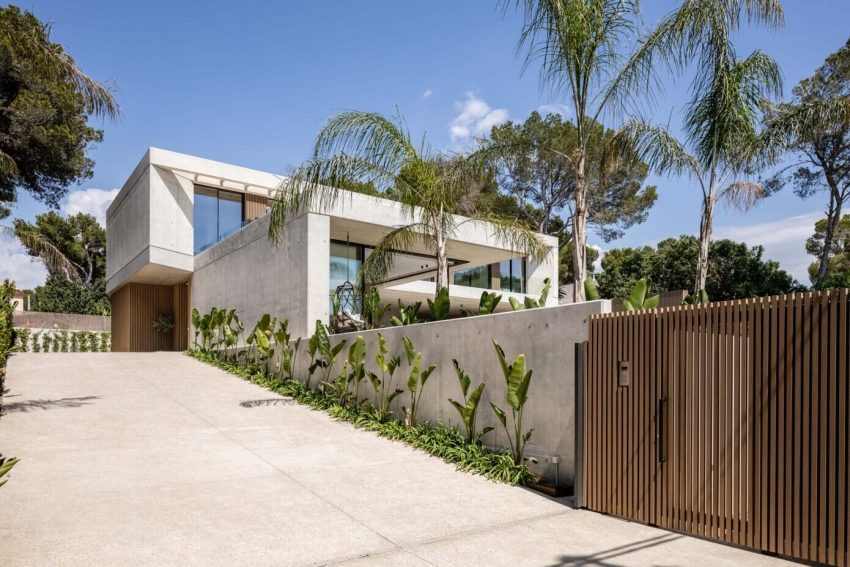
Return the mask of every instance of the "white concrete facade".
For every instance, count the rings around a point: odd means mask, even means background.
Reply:
[[[127,283],[171,285],[191,280],[191,305],[203,313],[212,307],[235,308],[245,323],[250,325],[264,313],[289,319],[296,334],[307,334],[318,319],[328,321],[330,242],[336,240],[371,247],[392,229],[411,221],[398,202],[347,192],[330,208],[305,212],[287,224],[282,242],[274,244],[267,237],[269,216],[263,216],[195,255],[193,214],[195,187],[202,186],[255,196],[260,199],[271,199],[283,176],[150,147],[107,211],[107,292],[111,294]],[[459,226],[448,242],[447,255],[455,261],[449,272],[493,264],[519,256],[499,242],[491,225],[458,217]],[[381,297],[388,303],[422,301],[434,295],[433,283],[423,281],[433,275],[433,250],[423,249],[409,250],[424,270],[409,272],[399,267],[393,277],[380,286]],[[557,283],[558,271],[557,238],[540,235],[550,251],[542,261],[525,260],[525,292],[537,298],[547,277]],[[483,289],[454,285],[449,286],[454,309],[476,307]],[[508,297],[523,299],[523,294],[499,292],[504,294],[499,311],[509,310]],[[546,305],[557,305],[557,288],[554,284]]]

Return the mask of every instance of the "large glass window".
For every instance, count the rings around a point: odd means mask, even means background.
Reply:
[[[241,227],[243,219],[243,194],[206,187],[195,187],[193,213],[194,235],[194,253],[197,254],[211,245],[236,231]]]
[[[359,296],[361,289],[359,282],[359,270],[363,262],[364,246],[333,241],[330,244],[330,270],[329,301],[331,300],[338,287],[347,282],[351,282],[358,296],[353,305],[342,306],[354,313],[360,313]],[[329,312],[332,312],[332,304],[329,303]]]
[[[453,275],[453,284],[458,285],[483,289],[488,289],[491,287],[490,276],[490,265],[483,266],[456,271]]]
[[[525,282],[525,261],[521,258],[515,258],[515,259],[503,261],[499,263],[500,279],[500,290],[519,293],[525,293],[526,289]]]

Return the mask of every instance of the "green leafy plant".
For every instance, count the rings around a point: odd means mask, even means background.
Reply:
[[[346,347],[347,341],[343,340],[335,345],[331,344],[328,330],[325,324],[317,319],[315,332],[310,338],[308,342],[308,352],[313,360],[309,369],[310,377],[316,369],[322,368],[322,384],[329,382],[331,373],[337,357],[342,350]],[[309,376],[307,382],[308,388],[310,381]]]
[[[31,344],[32,352],[37,353],[41,352],[42,347],[41,336],[41,332],[36,332],[32,334]]]
[[[289,323],[287,319],[279,321],[277,330],[274,333],[274,340],[280,352],[279,375],[281,379],[293,380],[294,376],[296,359],[300,348],[301,341],[300,337],[293,342],[288,327]]]
[[[526,368],[525,354],[521,354],[516,357],[512,364],[508,363],[504,351],[497,342],[492,340],[503,372],[507,388],[506,401],[512,415],[513,432],[508,428],[506,411],[490,402],[492,408],[503,427],[507,436],[514,463],[518,465],[524,462],[524,453],[526,445],[532,436],[533,429],[523,432],[522,423],[524,408],[528,400],[528,393],[532,374],[532,370]]]
[[[31,332],[30,329],[22,328],[16,330],[16,342],[19,351],[24,352],[30,351],[29,350]]]
[[[551,278],[544,278],[544,286],[538,299],[536,299],[526,296],[524,299],[523,303],[512,297],[508,299],[514,311],[537,308],[545,306],[551,287]]]
[[[170,315],[161,313],[156,316],[153,321],[153,326],[156,331],[162,334],[169,334],[174,328],[175,324],[173,319]]]
[[[469,376],[461,367],[457,360],[453,358],[453,363],[463,396],[463,404],[450,398],[449,401],[455,408],[458,412],[465,427],[467,441],[471,443],[478,443],[482,437],[493,429],[492,427],[486,427],[479,433],[476,432],[476,420],[478,407],[485,387],[484,383],[479,384],[470,394],[469,389],[471,384],[471,380]]]
[[[42,348],[43,352],[50,352],[52,343],[52,336],[46,332],[41,335],[42,343]]]
[[[451,304],[448,288],[444,287],[439,290],[434,301],[427,299],[427,302],[430,314],[431,321],[437,321],[447,319],[449,315]]]
[[[15,458],[6,458],[0,453],[0,486],[3,486],[8,480],[8,478],[4,478],[21,459]]]
[[[433,364],[424,370],[422,370],[422,353],[416,351],[412,342],[407,336],[402,337],[404,345],[407,363],[410,371],[407,383],[407,389],[410,395],[410,407],[403,407],[405,414],[405,424],[409,426],[417,424],[417,411],[424,387],[430,376],[437,367]]]
[[[469,310],[463,309],[461,311],[462,316],[488,315],[493,313],[501,301],[503,296],[494,292],[483,291],[479,301],[478,311],[474,312]]]
[[[598,290],[596,282],[592,277],[585,278],[584,285],[585,299],[588,301],[600,300],[601,296]]]
[[[390,408],[393,401],[396,397],[403,393],[402,389],[392,387],[393,376],[401,361],[400,356],[388,357],[388,350],[386,346],[386,340],[382,334],[377,333],[378,352],[375,356],[375,362],[381,373],[380,378],[376,373],[369,371],[368,376],[376,397],[375,412],[377,419],[381,422],[388,420],[392,414]]]
[[[698,304],[709,303],[710,300],[706,291],[701,289],[695,294],[689,293],[684,299],[682,305],[694,305]]]
[[[401,300],[398,300],[398,315],[391,318],[391,322],[393,326],[404,326],[418,323],[421,321],[416,317],[421,307],[421,301],[418,301],[409,305],[405,305]]]
[[[364,294],[362,306],[362,316],[365,323],[366,329],[372,329],[379,328],[383,319],[390,308],[389,304],[381,303],[378,288],[373,286]]]
[[[272,342],[274,330],[276,326],[276,318],[272,318],[269,314],[264,314],[251,331],[245,338],[245,343],[249,347],[246,351],[251,363],[254,365],[267,371],[267,364],[274,351],[272,347]]]
[[[59,334],[59,348],[60,352],[68,352],[69,346],[69,335],[67,331],[63,330]]]
[[[648,293],[652,283],[647,278],[643,278],[638,281],[628,297],[622,301],[625,310],[630,311],[644,309],[651,309],[657,307],[660,299],[660,295],[649,296]]]
[[[355,406],[359,406],[361,402],[360,399],[360,383],[367,377],[365,365],[366,353],[366,345],[365,340],[362,336],[358,336],[349,348],[347,363],[348,372],[347,379],[347,385],[353,385],[353,402]]]

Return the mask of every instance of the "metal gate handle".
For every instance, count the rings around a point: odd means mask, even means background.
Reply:
[[[662,397],[656,401],[656,438],[657,460],[660,464],[666,462],[666,457],[664,449],[664,442],[665,432],[664,428],[665,420],[665,412],[666,398]]]

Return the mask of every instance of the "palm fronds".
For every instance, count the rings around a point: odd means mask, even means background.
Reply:
[[[5,225],[0,225],[0,238],[11,240],[17,239],[29,249],[31,253],[42,260],[49,272],[63,275],[67,279],[72,282],[78,284],[82,283],[80,275],[74,263],[69,259],[45,236],[35,231],[19,229]]]

